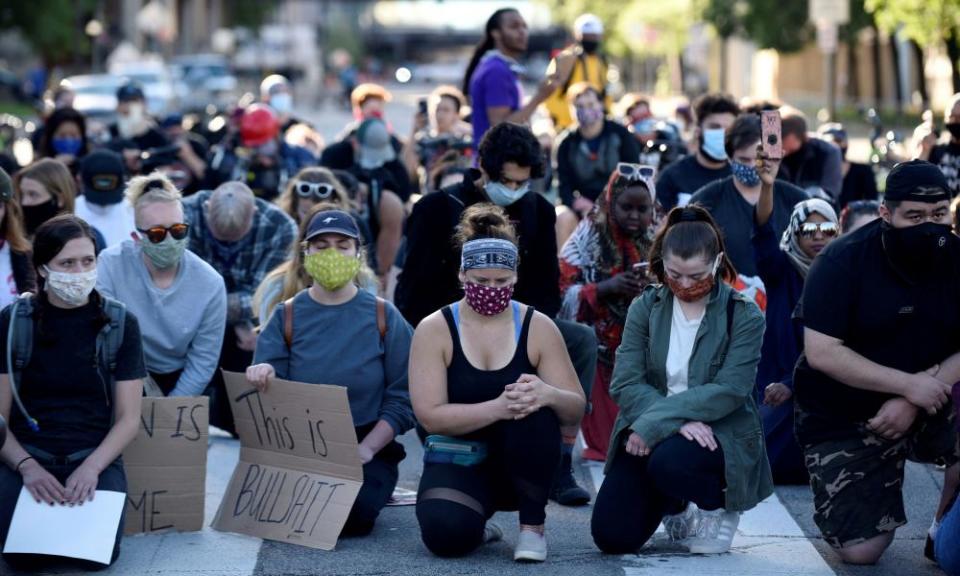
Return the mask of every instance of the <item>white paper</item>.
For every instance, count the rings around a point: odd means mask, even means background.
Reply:
[[[109,564],[115,543],[118,528],[125,501],[125,493],[97,490],[93,502],[88,501],[81,505],[72,506],[37,503],[27,489],[23,488],[19,496],[4,548],[4,553],[33,553],[69,557]]]

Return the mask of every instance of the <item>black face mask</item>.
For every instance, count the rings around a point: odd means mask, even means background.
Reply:
[[[40,225],[49,220],[58,214],[60,210],[55,199],[51,199],[41,204],[30,206],[22,206],[25,227],[28,235],[32,236]]]
[[[247,184],[257,197],[263,198],[267,200],[272,200],[278,196],[282,185],[283,176],[279,163],[275,163],[268,165],[255,162],[250,167],[247,173]]]
[[[598,51],[600,46],[600,42],[596,40],[581,40],[580,44],[585,54],[593,54]]]
[[[120,189],[109,192],[95,192],[87,191],[85,194],[87,201],[95,205],[104,206],[119,204],[123,199],[124,189]]]
[[[949,268],[948,259],[951,252],[950,248],[955,239],[949,225],[928,222],[918,225],[902,228],[897,228],[884,222],[882,229],[884,249],[888,257],[897,269],[911,280],[922,280],[936,277],[939,272]]]
[[[960,123],[947,123],[945,126],[948,131],[949,131],[951,135],[954,140],[960,140]]]

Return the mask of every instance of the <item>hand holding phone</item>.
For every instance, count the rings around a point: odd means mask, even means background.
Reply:
[[[781,116],[779,110],[771,110],[761,112],[761,140],[763,153],[768,158],[779,160],[783,158]]]

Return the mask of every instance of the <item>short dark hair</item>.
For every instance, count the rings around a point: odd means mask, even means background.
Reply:
[[[783,110],[781,128],[783,137],[790,135],[795,136],[801,140],[805,139],[807,134],[808,128],[806,119],[800,110],[789,108]]]
[[[732,157],[735,151],[753,143],[758,143],[761,139],[761,124],[759,116],[752,114],[743,114],[738,116],[734,123],[727,132],[725,138],[725,150],[729,158]]]
[[[483,137],[479,146],[479,164],[491,180],[496,181],[501,178],[503,167],[507,162],[512,162],[521,167],[529,167],[531,171],[531,179],[541,178],[544,174],[543,157],[541,146],[531,130],[525,126],[509,122],[502,122],[489,130]]]
[[[848,233],[854,221],[865,215],[878,215],[880,203],[875,200],[859,200],[848,203],[843,209],[839,218],[842,233]],[[892,201],[887,203],[889,208],[889,204],[897,204]]]
[[[722,93],[709,93],[701,96],[694,102],[694,113],[698,127],[708,115],[715,114],[729,113],[735,116],[740,115],[740,108],[737,103],[731,95]]]

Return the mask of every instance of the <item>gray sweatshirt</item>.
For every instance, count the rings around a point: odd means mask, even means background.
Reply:
[[[340,305],[323,305],[311,298],[306,289],[295,296],[292,346],[288,349],[283,336],[284,304],[277,305],[258,338],[254,360],[254,364],[269,363],[274,367],[278,378],[300,382],[345,386],[348,390],[348,398],[355,426],[367,425],[381,419],[387,422],[398,435],[412,428],[415,422],[408,391],[408,361],[413,330],[391,303],[386,304],[387,334],[382,343],[376,317],[376,297],[361,289],[352,300]]]
[[[174,283],[164,290],[156,287],[146,266],[140,247],[130,239],[105,250],[99,255],[97,288],[102,294],[120,301],[139,319],[147,370],[154,373],[165,374],[183,370],[170,396],[200,396],[208,385],[218,365],[226,324],[226,293],[223,279],[212,267],[188,250],[184,252]]]

